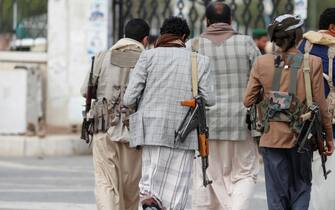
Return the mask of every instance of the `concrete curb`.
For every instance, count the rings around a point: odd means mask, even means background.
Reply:
[[[91,148],[84,141],[80,140],[79,135],[49,135],[43,138],[36,137],[18,136],[0,136],[0,157],[25,157],[48,156],[63,156],[82,155],[86,155],[91,154]]]

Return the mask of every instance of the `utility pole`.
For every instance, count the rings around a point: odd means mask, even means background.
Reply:
[[[310,19],[310,25],[311,29],[316,29],[318,28],[317,23],[317,1],[315,0],[309,0],[309,7],[310,15],[309,13]]]
[[[14,32],[16,31],[17,23],[17,0],[14,0],[13,3],[13,23],[12,28]]]

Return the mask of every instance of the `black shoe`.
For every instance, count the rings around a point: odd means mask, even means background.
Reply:
[[[158,204],[157,204],[155,200],[151,198],[152,199],[148,199],[143,202],[142,201],[142,206],[143,210],[162,210]]]
[[[143,210],[160,210],[159,206],[154,204],[150,204],[152,205],[143,205]]]

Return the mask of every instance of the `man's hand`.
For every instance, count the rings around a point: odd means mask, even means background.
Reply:
[[[326,146],[327,146],[324,152],[324,155],[329,156],[331,156],[334,151],[334,143],[332,139],[331,141],[327,141]]]

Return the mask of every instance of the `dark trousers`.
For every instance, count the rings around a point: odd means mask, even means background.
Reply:
[[[266,148],[261,148],[260,150],[263,156],[265,174],[266,188],[268,207],[269,210],[308,210],[310,198],[312,173],[311,167],[312,159],[312,152],[298,153],[297,151],[297,147],[290,149]]]

